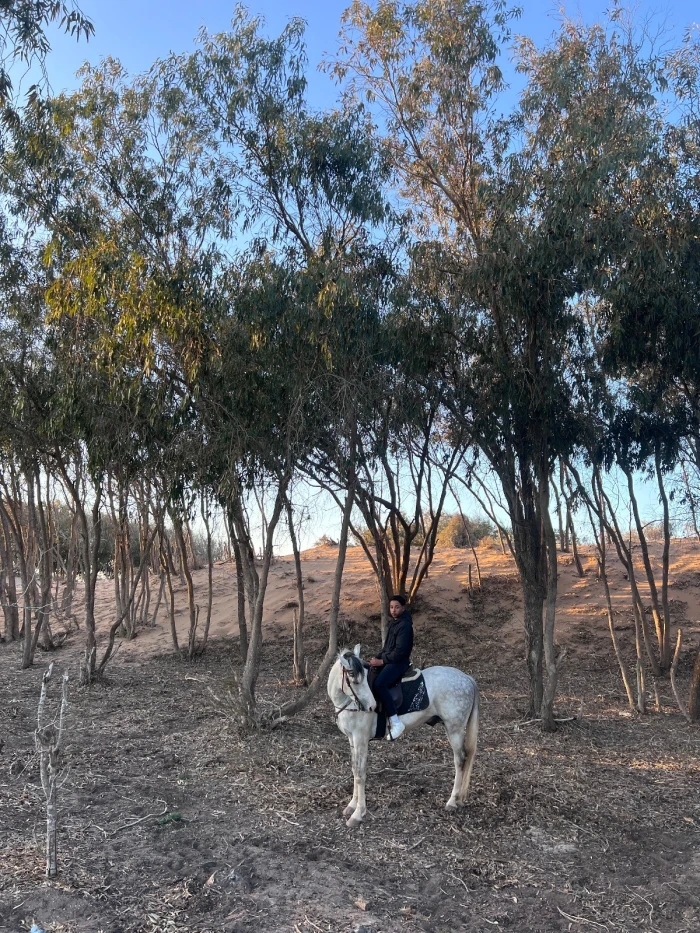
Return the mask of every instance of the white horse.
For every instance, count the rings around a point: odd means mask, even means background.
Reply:
[[[466,800],[477,746],[479,702],[478,688],[472,677],[455,668],[436,666],[422,670],[430,703],[426,709],[399,717],[408,731],[435,717],[444,723],[454,755],[455,781],[446,809],[455,809]],[[327,688],[328,694],[335,708],[338,727],[348,738],[351,746],[354,787],[353,797],[343,812],[349,827],[360,824],[366,814],[365,790],[368,746],[376,731],[377,724],[376,701],[367,683],[367,670],[360,657],[360,644],[352,651],[341,652],[330,673]]]

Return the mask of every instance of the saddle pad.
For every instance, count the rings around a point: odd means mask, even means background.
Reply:
[[[408,681],[401,681],[402,696],[402,700],[397,712],[399,716],[423,710],[427,708],[430,702],[425,685],[424,678],[422,672],[418,678]]]

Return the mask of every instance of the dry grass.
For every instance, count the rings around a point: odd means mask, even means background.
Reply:
[[[207,657],[192,666],[166,655],[134,661],[120,654],[105,683],[72,693],[57,880],[43,878],[43,801],[32,737],[41,670],[19,672],[17,649],[0,649],[0,701],[6,745],[0,761],[0,930],[27,930],[35,919],[47,933],[199,933],[309,931],[396,933],[509,930],[525,933],[602,930],[629,933],[689,933],[700,928],[700,802],[700,736],[674,709],[668,685],[662,684],[663,713],[642,719],[629,715],[611,659],[593,649],[565,670],[559,698],[561,729],[549,736],[523,721],[526,689],[522,659],[501,638],[510,623],[513,579],[489,579],[469,621],[423,603],[420,612],[420,663],[449,663],[474,673],[482,691],[482,727],[470,803],[455,815],[443,810],[452,784],[451,753],[443,730],[425,728],[398,744],[374,743],[370,750],[367,822],[351,832],[340,815],[353,790],[347,742],[336,728],[324,694],[306,716],[270,731],[244,735],[223,716],[209,694],[230,677],[237,644],[218,640]],[[269,709],[291,697],[288,632],[270,639],[258,692]],[[342,620],[346,643],[376,641],[375,625]],[[322,654],[323,624],[318,618],[309,624],[310,650]],[[73,639],[55,658],[74,667],[80,643]]]

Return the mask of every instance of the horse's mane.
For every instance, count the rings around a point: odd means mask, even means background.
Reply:
[[[351,650],[346,650],[339,655],[349,662],[352,668],[353,675],[357,677],[364,673],[365,665],[363,661]]]

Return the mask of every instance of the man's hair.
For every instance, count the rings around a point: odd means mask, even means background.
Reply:
[[[397,594],[391,596],[390,602],[395,601],[399,602],[402,606],[406,606],[406,599],[403,595]]]

